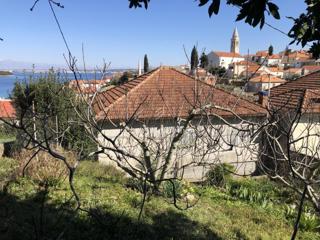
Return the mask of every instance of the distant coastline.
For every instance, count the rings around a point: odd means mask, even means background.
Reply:
[[[0,76],[14,75],[13,74],[13,73],[9,71],[0,71]]]

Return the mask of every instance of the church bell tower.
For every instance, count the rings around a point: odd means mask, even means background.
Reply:
[[[240,52],[240,40],[237,28],[235,28],[232,36],[231,43],[231,47],[230,52],[239,54]]]

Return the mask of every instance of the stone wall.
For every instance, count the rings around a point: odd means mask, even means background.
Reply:
[[[4,144],[2,143],[0,143],[0,157],[2,157],[4,153]]]

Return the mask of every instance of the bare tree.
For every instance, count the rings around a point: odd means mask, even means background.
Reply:
[[[284,85],[274,89],[271,93],[269,123],[263,130],[264,140],[262,143],[260,167],[267,175],[284,183],[287,187],[291,188],[301,196],[301,200],[298,204],[298,213],[292,238],[295,239],[305,200],[309,200],[317,211],[320,212],[320,180],[319,176],[320,162],[320,144],[319,140],[320,134],[320,121],[318,108],[319,98],[319,89],[298,89],[294,85],[290,90],[290,84],[288,87]],[[295,81],[303,83],[304,77]]]

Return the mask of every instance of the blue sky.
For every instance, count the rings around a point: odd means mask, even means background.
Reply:
[[[84,43],[87,64],[93,66],[101,64],[103,59],[112,62],[112,67],[135,67],[138,61],[147,52],[151,66],[166,65],[175,65],[187,63],[183,48],[184,44],[189,52],[195,43],[200,51],[205,48],[207,52],[214,50],[228,51],[230,46],[230,40],[234,27],[238,27],[241,41],[240,49],[242,53],[247,53],[248,49],[252,52],[267,48],[271,43],[277,52],[283,50],[290,41],[287,37],[265,26],[263,30],[253,28],[241,22],[235,22],[238,9],[226,5],[224,0],[218,16],[208,17],[207,7],[199,8],[194,0],[151,0],[150,7],[147,11],[143,9],[128,9],[128,0],[59,0],[66,7],[56,11],[72,51],[77,58],[82,59],[81,47]],[[1,0],[0,17],[0,36],[6,40],[0,43],[0,59],[8,59],[36,63],[64,64],[63,54],[66,50],[53,18],[46,0],[41,0],[34,12],[28,11],[35,0]],[[273,0],[280,8],[281,20],[277,21],[268,16],[267,22],[287,32],[293,22],[285,17],[290,16],[295,17],[305,9],[304,0]]]

